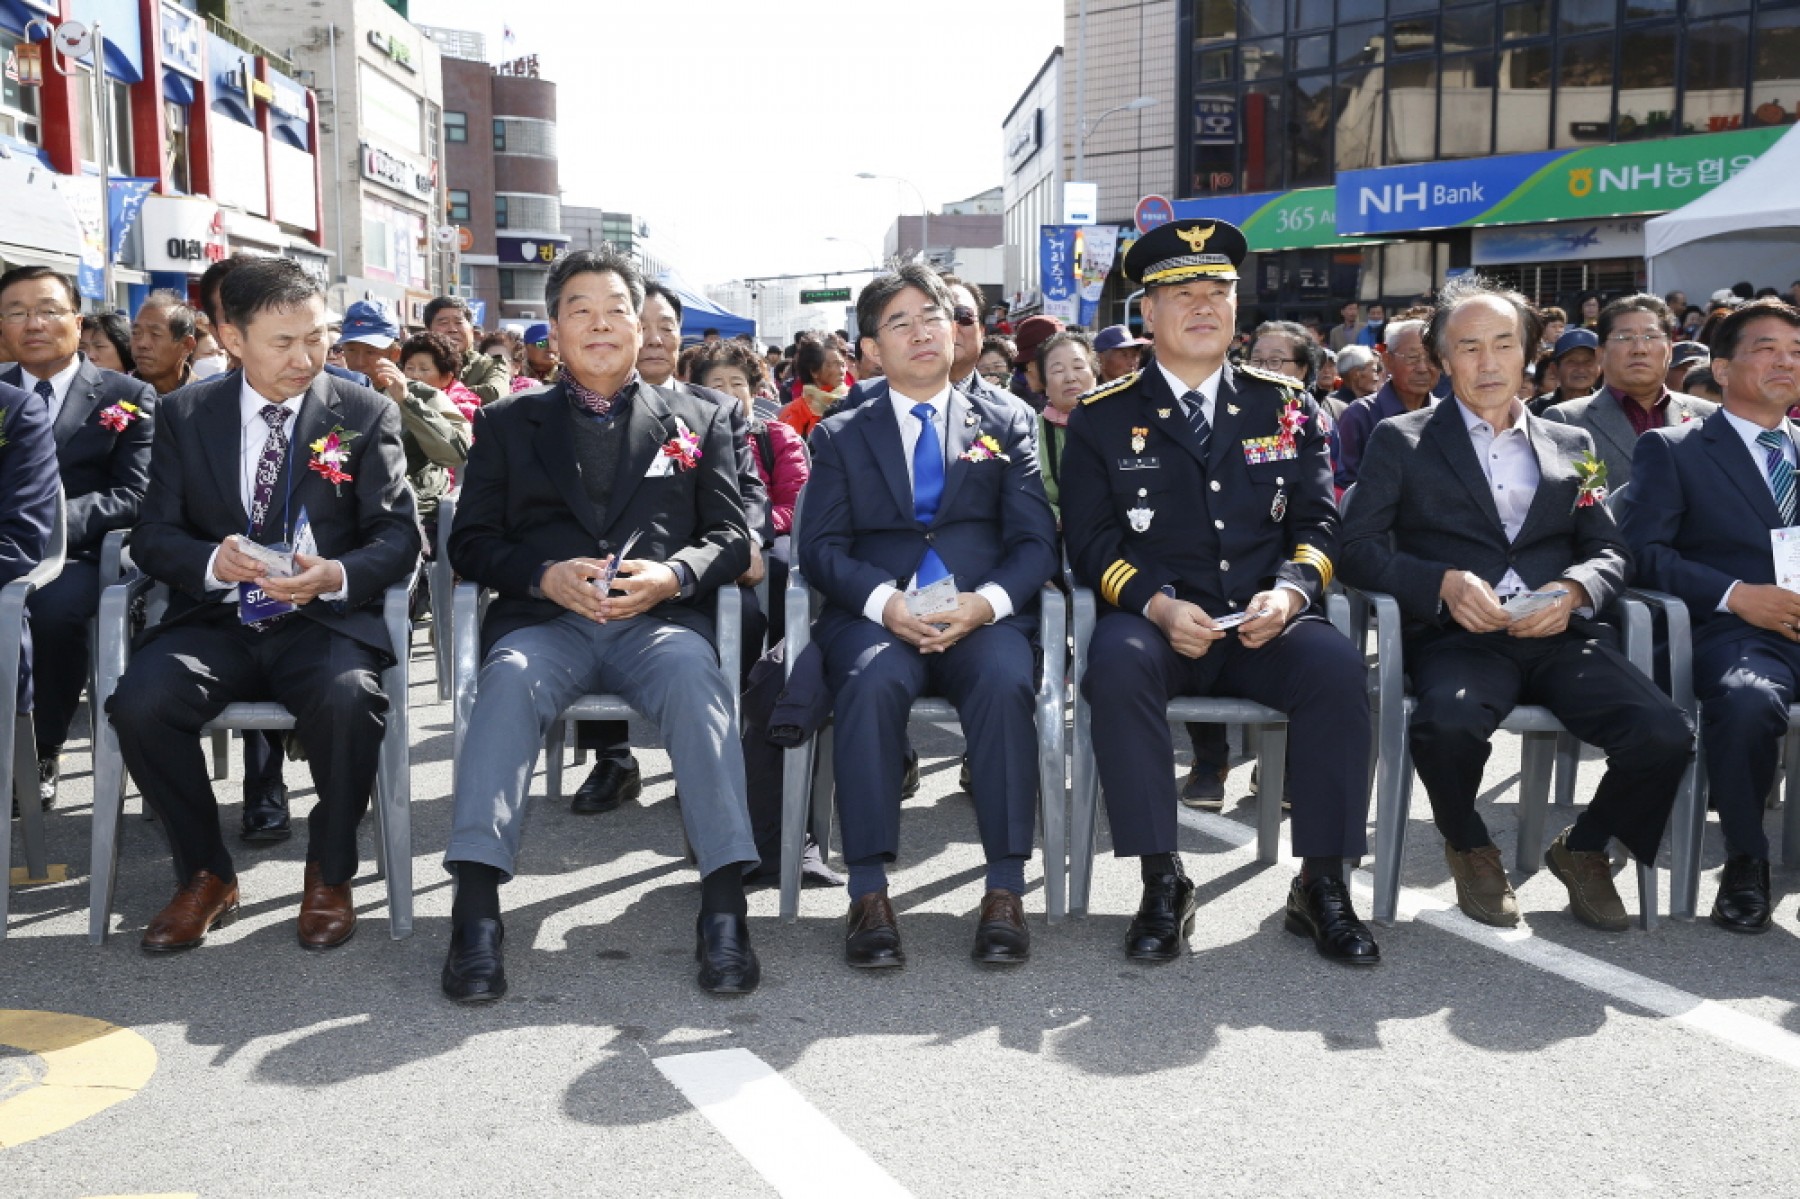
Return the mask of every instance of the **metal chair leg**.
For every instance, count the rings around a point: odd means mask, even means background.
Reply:
[[[39,795],[39,780],[36,766],[35,733],[32,716],[28,713],[18,715],[15,721],[13,756],[13,793],[21,814],[21,831],[28,879],[39,880],[46,878],[48,866],[44,815]],[[5,861],[10,867],[10,855]]]
[[[562,798],[562,785],[564,745],[569,722],[559,718],[553,721],[545,737],[545,763],[546,791],[548,799],[554,803]]]
[[[1373,917],[1380,924],[1391,925],[1395,922],[1411,790],[1411,761],[1403,715],[1387,722],[1379,743],[1376,797],[1377,812],[1375,878]]]
[[[1645,931],[1651,931],[1656,928],[1658,921],[1658,888],[1657,871],[1654,862],[1646,863],[1639,862],[1637,866],[1637,871],[1640,899],[1639,926]]]
[[[780,918],[789,924],[796,920],[801,887],[801,861],[807,829],[808,803],[811,791],[815,739],[809,739],[800,745],[786,749],[783,754],[782,859],[780,869]]]
[[[1581,742],[1572,734],[1565,732],[1556,735],[1555,746],[1554,788],[1556,806],[1569,809],[1574,806],[1578,772],[1582,749]]]
[[[1284,723],[1259,726],[1256,732],[1260,768],[1258,804],[1258,861],[1270,865],[1280,860],[1279,841],[1282,812],[1282,799],[1285,792],[1285,774],[1288,726]]]
[[[1520,812],[1516,856],[1516,871],[1527,876],[1538,871],[1543,850],[1543,830],[1557,748],[1556,735],[1545,733],[1525,733],[1523,737],[1521,779],[1519,797]]]
[[[219,781],[227,779],[229,775],[229,760],[230,730],[218,729],[213,732],[212,739],[213,781]]]

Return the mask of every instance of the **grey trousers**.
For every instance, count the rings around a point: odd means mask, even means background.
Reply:
[[[728,864],[758,862],[748,814],[742,751],[730,718],[733,681],[725,677],[712,644],[692,630],[667,621],[642,616],[601,625],[569,612],[553,620],[505,635],[486,655],[478,677],[477,696],[456,770],[454,820],[445,866],[461,861],[484,862],[512,876],[523,833],[524,804],[533,767],[545,735],[569,703],[588,693],[617,694],[659,726],[673,764],[687,837],[703,876]]]

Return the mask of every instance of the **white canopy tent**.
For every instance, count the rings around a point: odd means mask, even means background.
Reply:
[[[1800,166],[1800,126],[1790,130],[1746,169],[1683,207],[1645,223],[1645,250],[1651,291],[1659,294],[1681,289],[1695,302],[1740,280],[1784,290],[1800,275],[1800,193],[1792,185]]]

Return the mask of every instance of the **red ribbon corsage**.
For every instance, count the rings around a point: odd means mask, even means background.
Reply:
[[[99,422],[101,426],[114,433],[123,432],[132,423],[142,415],[139,407],[129,402],[122,401],[101,411],[99,415]]]
[[[349,456],[348,443],[359,435],[338,426],[322,438],[310,443],[313,457],[309,464],[311,470],[321,475],[335,486],[352,480],[353,476],[341,468]]]
[[[687,470],[694,468],[702,456],[700,440],[678,416],[676,422],[677,433],[662,448],[662,454],[666,457],[672,459],[678,469]]]

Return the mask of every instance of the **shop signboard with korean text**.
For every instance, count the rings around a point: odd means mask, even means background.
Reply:
[[[1175,201],[1173,207],[1175,219],[1223,219],[1241,228],[1251,253],[1341,245],[1336,210],[1337,192],[1330,186],[1281,192],[1224,195]]]

